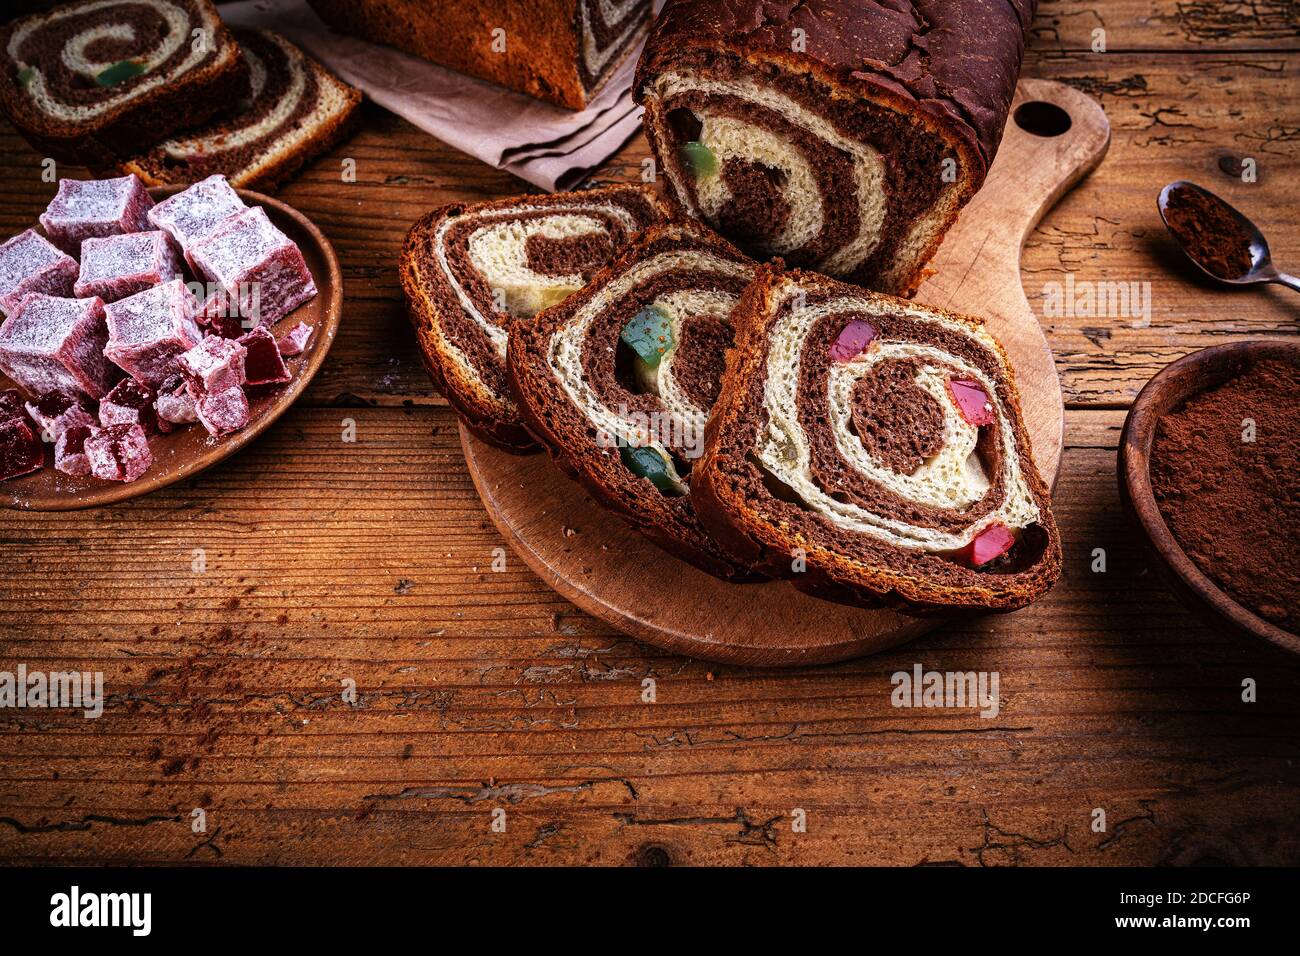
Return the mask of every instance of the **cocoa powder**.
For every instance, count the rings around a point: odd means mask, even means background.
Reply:
[[[1190,257],[1213,275],[1226,279],[1242,277],[1249,271],[1253,263],[1250,233],[1225,205],[1197,189],[1183,186],[1171,190],[1165,206],[1165,219],[1169,228]]]
[[[1233,599],[1284,630],[1300,633],[1300,453],[1300,368],[1279,359],[1259,360],[1223,384],[1194,396],[1159,421],[1150,457],[1150,476],[1157,504],[1170,531],[1189,558]]]

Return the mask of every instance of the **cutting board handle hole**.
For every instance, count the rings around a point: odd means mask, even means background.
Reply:
[[[1014,121],[1020,128],[1033,135],[1047,138],[1062,135],[1071,128],[1072,122],[1069,113],[1055,104],[1044,101],[1031,101],[1019,105],[1014,114]]]

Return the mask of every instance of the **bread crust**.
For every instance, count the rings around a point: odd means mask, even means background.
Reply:
[[[802,590],[824,598],[866,607],[890,607],[915,615],[949,614],[961,611],[1010,611],[1024,606],[1049,591],[1061,572],[1060,536],[1050,509],[1050,493],[1034,463],[1011,367],[1000,345],[995,342],[1006,376],[1004,385],[1022,471],[1039,511],[1046,540],[1041,557],[1026,571],[1003,575],[971,573],[965,586],[953,586],[885,566],[872,566],[829,548],[821,540],[772,524],[754,502],[746,498],[739,477],[757,437],[770,333],[776,317],[771,307],[773,293],[785,278],[799,283],[802,288],[823,289],[915,309],[921,307],[811,273],[784,269],[779,264],[762,266],[733,313],[738,338],[729,355],[722,390],[705,431],[705,453],[695,470],[690,493],[698,515],[713,537],[738,561],[749,563],[772,577],[787,578]],[[926,307],[927,311],[979,331],[984,323],[972,317]],[[806,556],[806,571],[795,572],[790,558],[797,550]]]
[[[555,331],[604,287],[641,260],[661,251],[686,248],[707,250],[738,261],[749,262],[738,249],[692,220],[652,225],[586,286],[562,303],[541,313],[533,323],[512,326],[507,359],[508,377],[525,422],[564,474],[578,481],[593,498],[666,551],[722,579],[739,582],[762,579],[747,563],[734,561],[707,534],[694,515],[690,497],[670,498],[627,470],[613,451],[596,447],[582,424],[565,422],[564,409],[571,408],[547,362],[548,342]]]
[[[181,129],[200,125],[249,93],[249,78],[246,64],[231,32],[219,20],[213,39],[216,55],[185,75],[183,81],[166,84],[108,112],[92,124],[73,124],[51,119],[33,109],[29,98],[20,86],[12,64],[6,55],[0,55],[0,107],[33,149],[57,161],[84,165],[98,173],[117,172],[121,158],[132,155],[143,143],[153,143]],[[42,18],[47,14],[35,14],[0,27],[0,52],[5,50],[14,31],[29,20]],[[217,16],[210,0],[192,0],[195,4]]]
[[[416,333],[422,361],[434,383],[459,415],[466,428],[482,440],[512,453],[523,454],[538,451],[540,447],[519,417],[520,410],[513,401],[503,401],[484,388],[480,382],[466,376],[458,360],[449,347],[440,307],[436,300],[434,279],[425,269],[436,230],[446,219],[468,213],[483,213],[527,203],[532,206],[546,207],[584,200],[595,202],[634,191],[644,199],[656,217],[666,217],[667,209],[649,187],[616,185],[573,193],[515,197],[477,204],[454,203],[428,213],[414,224],[408,232],[399,261],[399,275],[408,305],[408,317]]]

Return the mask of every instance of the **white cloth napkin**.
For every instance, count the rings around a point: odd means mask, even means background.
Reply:
[[[302,0],[246,0],[220,7],[221,16],[230,25],[270,28],[289,38],[375,102],[450,145],[547,191],[570,189],[615,152],[640,129],[641,109],[632,102],[630,85],[641,48],[637,46],[583,112],[569,111],[389,48],[345,36],[330,30]]]

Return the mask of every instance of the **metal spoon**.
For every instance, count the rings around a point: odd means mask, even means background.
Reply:
[[[1187,181],[1175,181],[1165,186],[1159,194],[1158,205],[1160,215],[1171,235],[1184,253],[1205,275],[1219,282],[1234,285],[1246,285],[1258,283],[1278,283],[1300,292],[1300,278],[1281,272],[1272,264],[1270,248],[1265,238],[1253,222],[1224,200],[1208,190]],[[1208,270],[1181,242],[1169,225],[1167,214],[1167,206],[1170,195],[1176,189],[1194,190],[1209,201],[1218,205],[1235,219],[1250,236],[1251,267],[1246,273],[1232,278],[1226,278]]]

